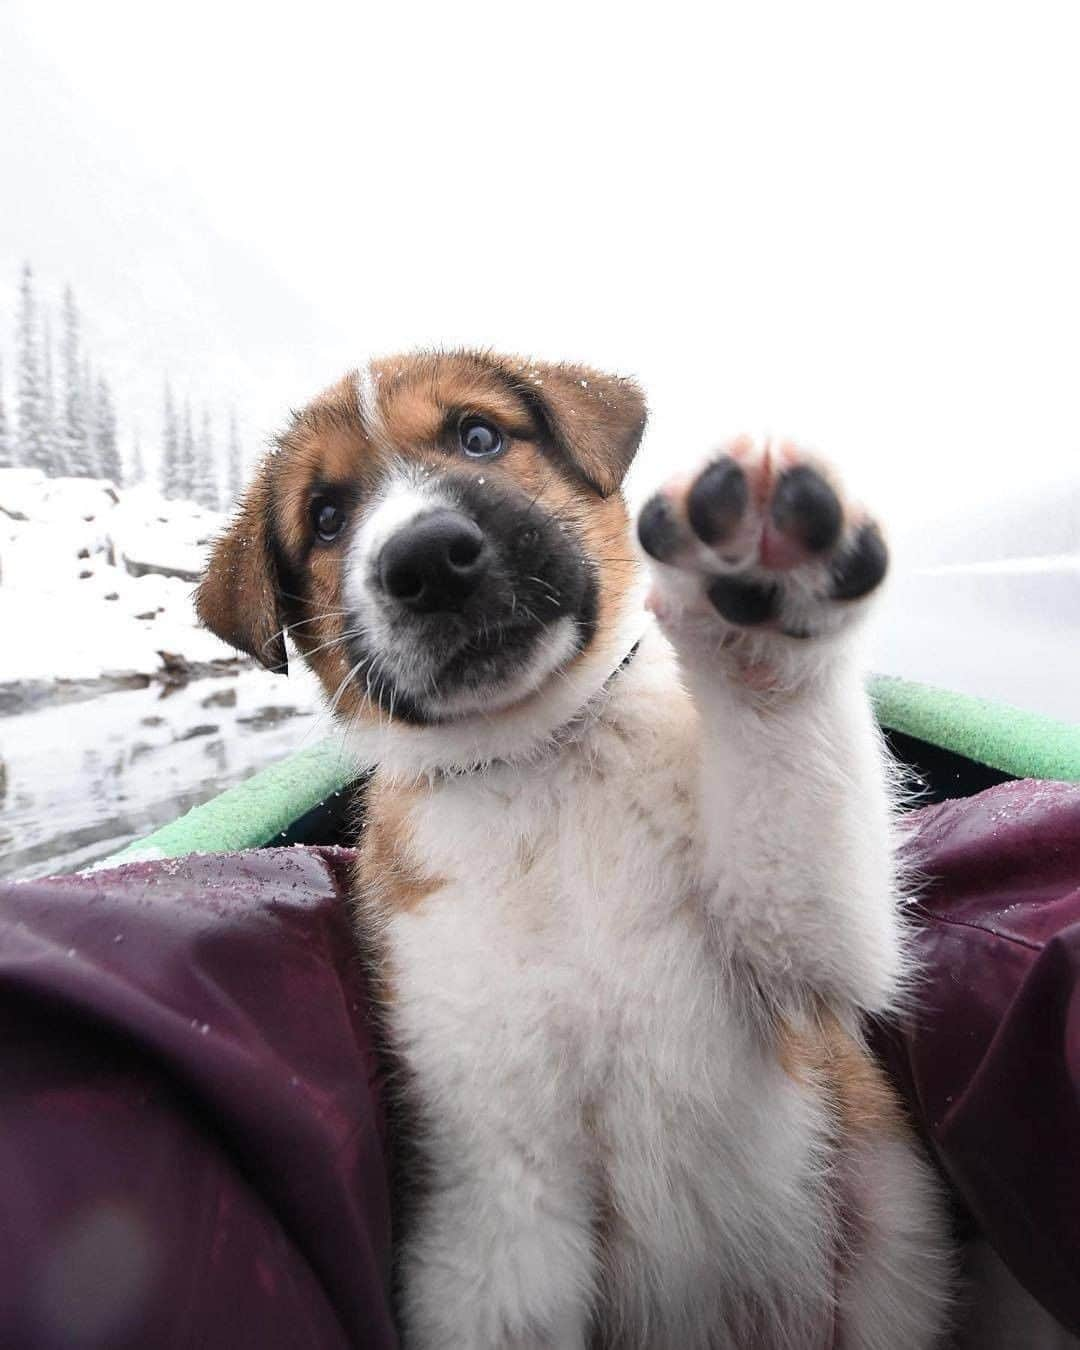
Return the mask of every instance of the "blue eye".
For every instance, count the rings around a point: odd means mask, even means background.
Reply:
[[[459,438],[462,449],[467,456],[473,458],[487,458],[498,454],[503,448],[502,434],[493,424],[479,417],[464,418],[459,427]]]

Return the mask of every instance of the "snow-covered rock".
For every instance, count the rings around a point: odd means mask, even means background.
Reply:
[[[37,470],[7,469],[0,473],[0,689],[8,688],[7,704],[19,700],[10,687],[21,684],[34,691],[34,703],[51,684],[81,682],[125,680],[129,676],[159,677],[164,670],[161,651],[178,654],[194,673],[206,665],[234,662],[237,654],[197,624],[192,602],[193,582],[202,570],[209,544],[225,519],[190,502],[166,500],[150,488],[119,489],[105,480],[48,478]]]
[[[193,583],[199,578],[205,564],[207,547],[224,523],[225,518],[188,501],[167,501],[148,488],[137,488],[124,493],[111,520],[110,534],[115,543],[116,555],[130,575],[138,577],[152,574],[175,577]]]

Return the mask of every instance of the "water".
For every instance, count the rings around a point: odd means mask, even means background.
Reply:
[[[327,732],[311,683],[252,670],[233,677],[198,680],[163,694],[159,687],[108,693],[82,702],[48,706],[0,718],[0,877],[17,878],[73,871],[106,856],[294,750],[313,743]]]
[[[909,572],[896,577],[874,622],[870,654],[874,669],[1018,707],[1069,723],[1080,723],[1080,562],[1035,569],[1018,564],[1014,570],[984,571]]]

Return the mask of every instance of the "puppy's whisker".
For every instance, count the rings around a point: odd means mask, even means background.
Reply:
[[[274,632],[262,645],[261,651],[278,639],[286,636],[293,630],[328,619],[345,616],[350,612],[344,609],[337,611],[329,611],[295,622],[290,622]]]
[[[318,600],[283,590],[279,592],[282,597],[310,608],[318,604]]]
[[[555,587],[541,577],[533,575],[529,575],[525,578],[542,586],[554,594],[559,594]]]
[[[336,637],[320,644],[316,647],[303,649],[304,655],[309,657],[321,651],[343,645],[351,638],[363,635],[363,627],[347,630]]]
[[[350,611],[343,609],[335,611],[325,611],[308,618],[286,624],[282,631],[287,631],[334,618],[339,618],[348,615]]]
[[[350,669],[339,684],[331,701],[328,710],[329,715],[333,716],[346,687],[360,670],[371,658],[365,658]]]

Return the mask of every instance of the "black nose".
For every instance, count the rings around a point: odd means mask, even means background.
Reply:
[[[417,612],[453,611],[460,608],[487,572],[490,564],[490,552],[485,546],[484,534],[474,521],[452,509],[437,510],[400,530],[383,546],[378,563],[379,577],[386,592],[403,605]]]

